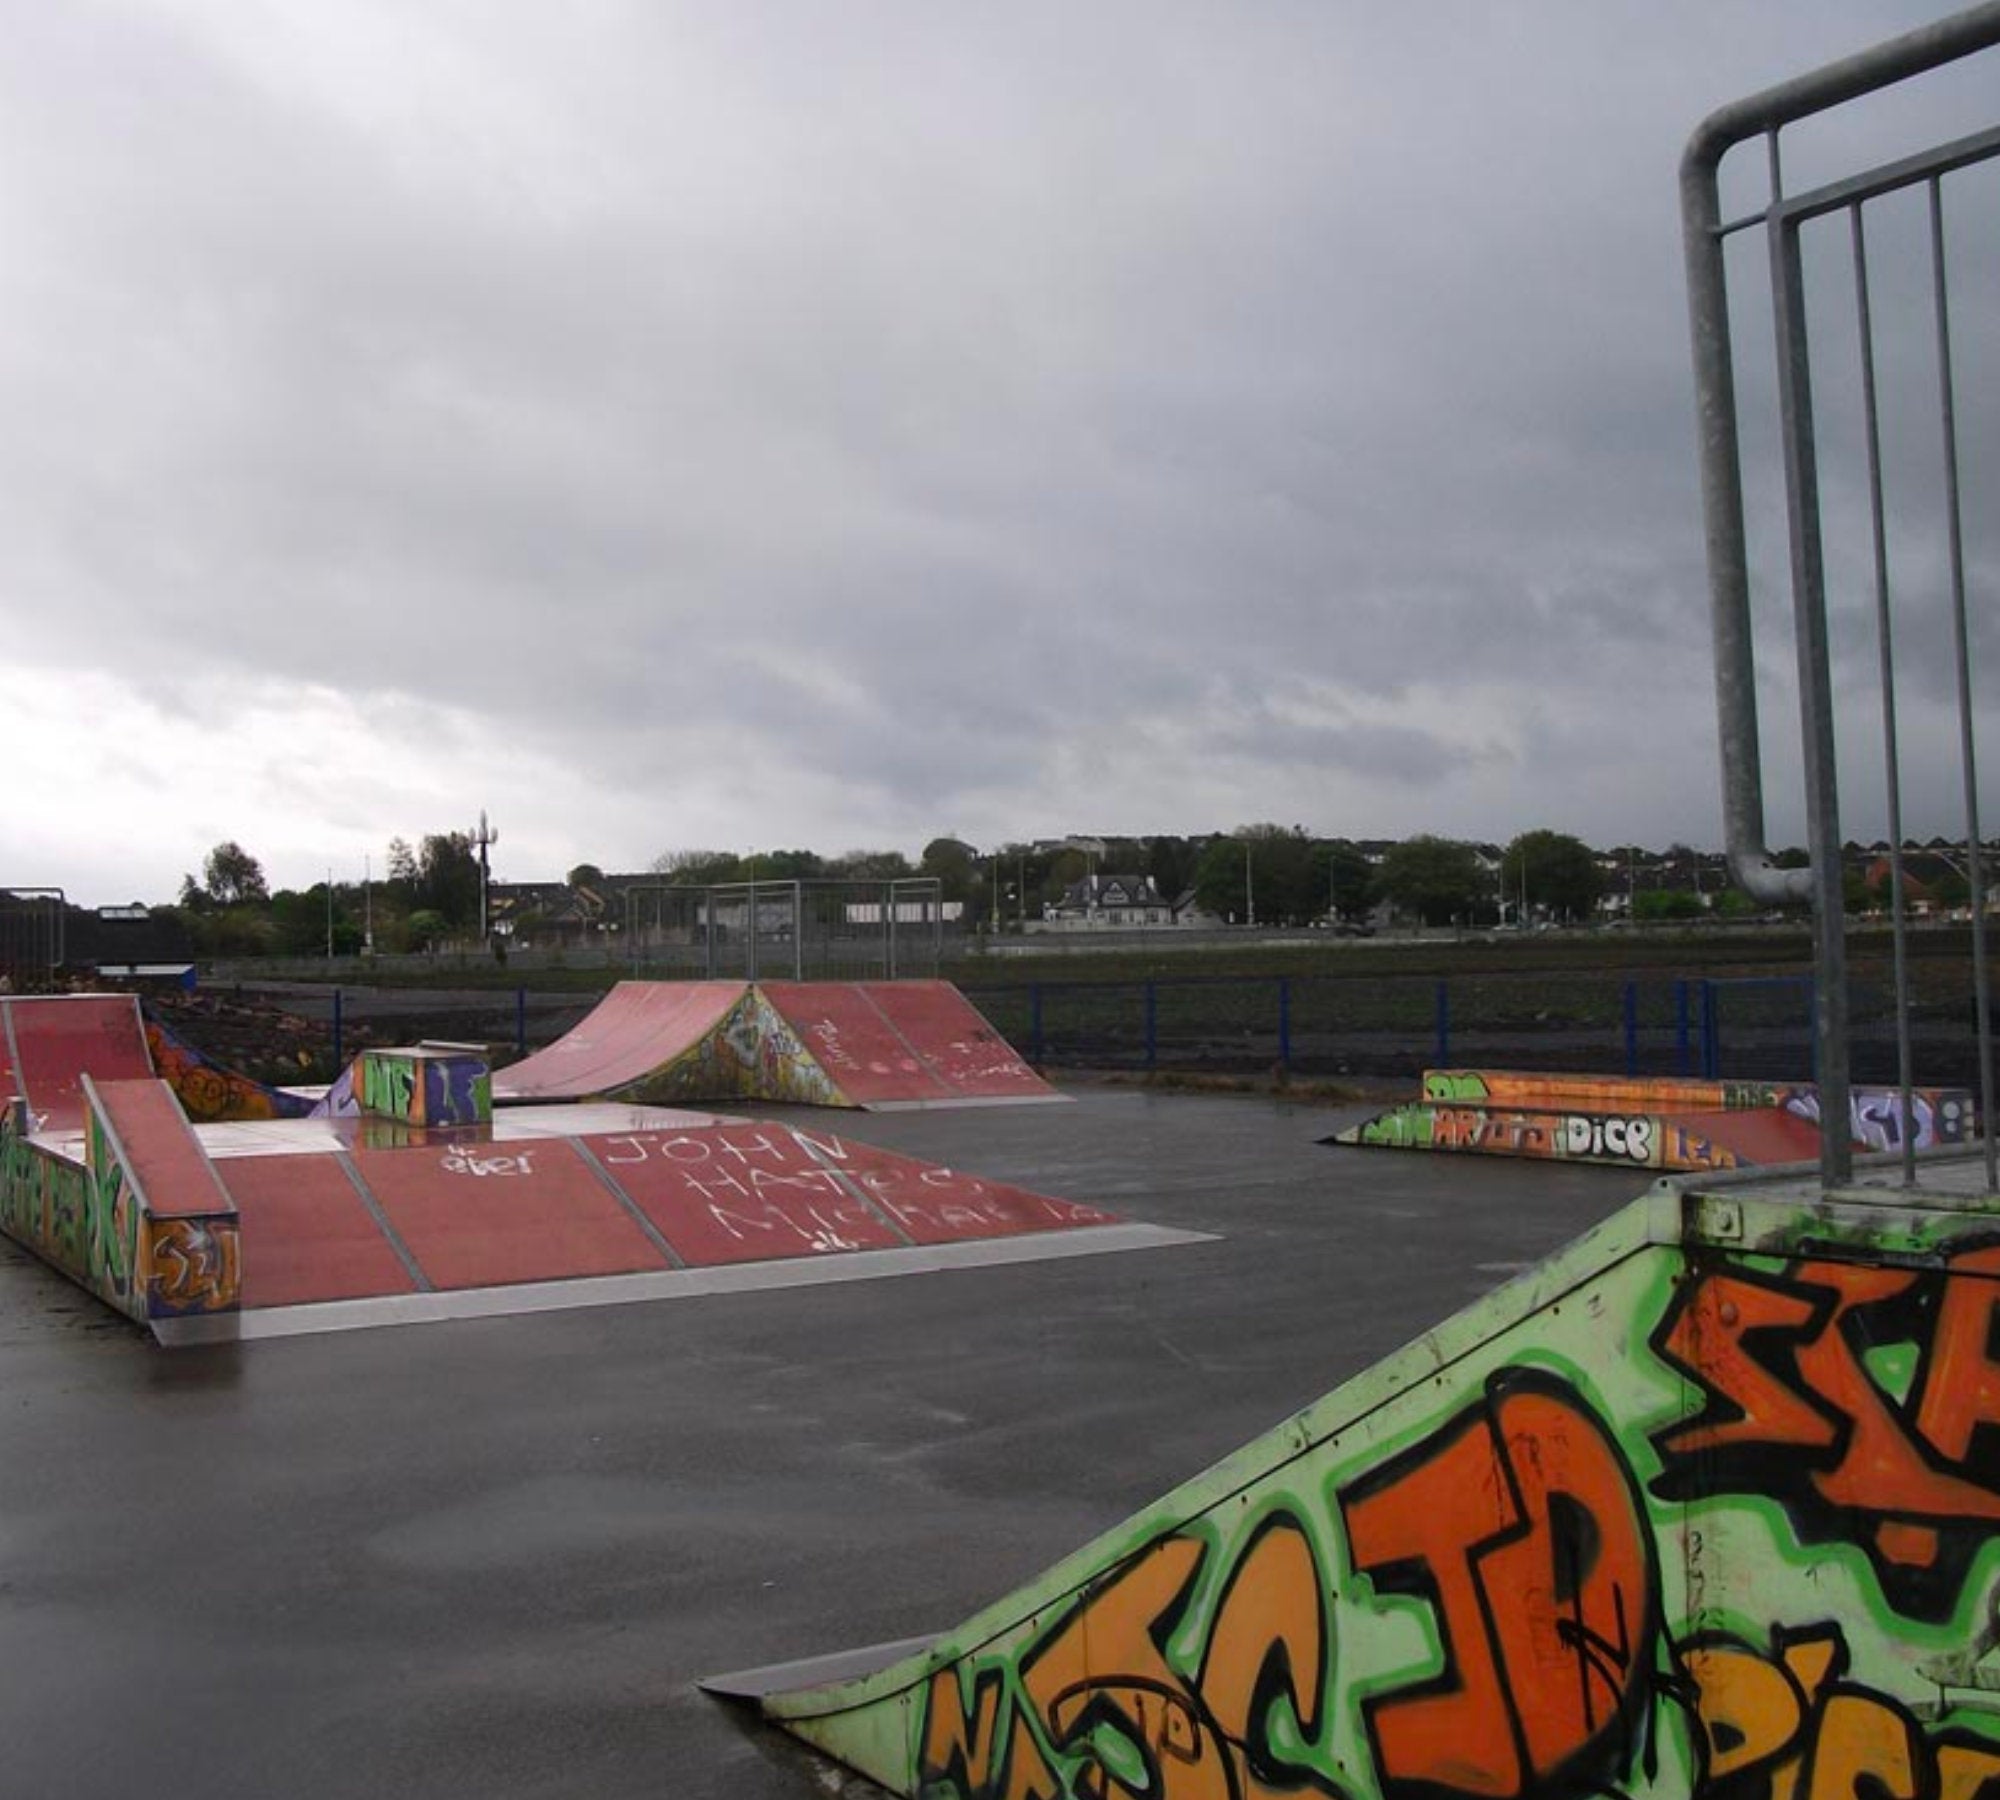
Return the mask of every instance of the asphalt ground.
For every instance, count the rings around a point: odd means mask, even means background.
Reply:
[[[1646,1186],[1642,1172],[1324,1148],[1315,1142],[1362,1109],[1094,1088],[1071,1105],[840,1117],[843,1133],[1163,1225],[1219,1234],[1213,1243],[845,1284],[166,1351],[0,1239],[0,1793],[68,1797],[569,1797],[780,1800],[866,1791],[695,1688],[698,1677],[946,1628],[1610,1213]]]

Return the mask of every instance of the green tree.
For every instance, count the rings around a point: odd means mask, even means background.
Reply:
[[[234,841],[220,842],[211,850],[204,864],[204,890],[208,898],[219,905],[234,905],[249,901],[267,901],[270,893],[259,861]]]
[[[1217,834],[1207,842],[1196,862],[1192,882],[1197,903],[1204,912],[1233,924],[1247,921],[1249,882],[1246,847],[1233,837]]]
[[[738,859],[730,852],[699,849],[662,851],[651,863],[652,872],[664,876],[669,885],[696,887],[712,886],[734,880]]]
[[[420,908],[408,914],[405,926],[411,948],[425,950],[433,949],[450,935],[452,926],[446,915],[436,909]]]
[[[965,902],[972,898],[977,881],[976,859],[978,854],[973,846],[951,837],[940,837],[925,845],[919,864],[920,874],[938,879],[942,900]]]
[[[1686,921],[1701,918],[1704,912],[1699,896],[1690,891],[1677,889],[1647,889],[1637,893],[1633,900],[1633,916],[1635,921],[1644,923]]]
[[[479,863],[468,833],[461,831],[425,836],[417,855],[417,874],[413,896],[414,909],[436,912],[454,930],[476,929],[480,890]]]
[[[852,850],[828,861],[824,870],[830,878],[859,881],[881,881],[907,879],[916,873],[907,857],[900,852],[889,850]]]
[[[758,881],[809,881],[823,878],[824,862],[816,852],[802,849],[780,849],[756,854],[754,858],[745,862],[743,879],[748,879],[752,866]]]
[[[1470,843],[1424,834],[1398,844],[1385,854],[1379,873],[1380,891],[1392,905],[1429,925],[1442,925],[1470,917],[1488,897],[1489,881],[1475,849]]]
[[[571,889],[586,888],[601,890],[605,879],[603,872],[597,865],[586,862],[575,866],[565,876],[566,883]]]
[[[1574,836],[1543,829],[1520,833],[1503,852],[1500,873],[1502,895],[1510,902],[1519,903],[1525,891],[1527,907],[1555,918],[1573,921],[1591,916],[1604,892],[1604,878],[1595,853]]]
[[[1145,840],[1145,857],[1140,865],[1151,878],[1155,888],[1165,901],[1172,902],[1193,885],[1195,872],[1201,853],[1199,841],[1177,836],[1156,836]]]
[[[1362,851],[1349,840],[1337,839],[1315,844],[1312,856],[1313,881],[1317,894],[1324,896],[1329,909],[1339,918],[1358,921],[1369,909],[1376,899],[1376,870]]]

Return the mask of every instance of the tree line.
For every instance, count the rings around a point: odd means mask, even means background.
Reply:
[[[390,841],[382,874],[359,881],[322,882],[305,889],[271,890],[259,859],[233,839],[215,845],[205,858],[200,877],[184,875],[174,908],[197,956],[276,956],[353,955],[372,949],[388,953],[419,951],[478,933],[481,876],[477,852],[469,832],[424,835],[415,847],[399,836]]]
[[[1571,836],[1542,828],[1517,835],[1502,851],[1425,833],[1385,847],[1262,822],[1223,833],[1005,843],[984,851],[951,836],[933,838],[915,859],[893,850],[856,850],[830,856],[799,847],[741,853],[698,849],[664,850],[644,874],[664,885],[697,888],[749,882],[837,881],[867,883],[931,877],[972,927],[1006,930],[1031,922],[1095,877],[1146,880],[1164,902],[1191,895],[1202,912],[1227,923],[1280,927],[1366,920],[1382,906],[1427,925],[1578,921],[1592,917],[1617,877],[1605,867],[1648,864],[1647,886],[1629,882],[1634,917],[1663,919],[1750,908],[1716,878],[1702,894],[1699,869],[1716,861],[1677,845],[1662,860],[1632,849],[1600,853]],[[477,844],[471,833],[453,831],[391,841],[379,876],[272,891],[257,857],[234,840],[214,845],[197,876],[185,876],[175,908],[198,956],[395,954],[478,940],[481,884]],[[568,871],[563,884],[574,894],[598,893],[630,880],[585,862]],[[530,937],[552,909],[516,909],[516,929]],[[1685,874],[1663,886],[1662,868]]]

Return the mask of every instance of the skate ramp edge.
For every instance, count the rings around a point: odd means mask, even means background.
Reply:
[[[1798,1177],[1669,1179],[1575,1242],[920,1650],[898,1646],[723,1676],[704,1683],[898,1794],[973,1800],[1036,1796],[1317,1794],[1407,1800],[1604,1792],[1719,1795],[1746,1775],[1810,1766],[1814,1792],[1971,1795],[2000,1777],[2000,1710],[1988,1622],[2000,1595],[2000,1480],[1986,1434],[2000,1419],[2000,1371],[1989,1334],[2000,1311],[1999,1201],[1965,1157],[1927,1159],[1923,1192],[1859,1186],[1831,1196]]]

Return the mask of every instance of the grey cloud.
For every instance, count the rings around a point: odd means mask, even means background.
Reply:
[[[537,7],[495,7],[471,31],[430,10],[276,8],[248,27],[218,9],[34,8],[0,84],[0,207],[29,254],[1,286],[0,571],[20,601],[22,651],[45,669],[76,655],[159,691],[186,730],[223,730],[244,683],[316,683],[347,694],[386,743],[434,736],[436,779],[463,787],[496,743],[592,783],[593,829],[629,810],[629,840],[574,847],[605,862],[651,854],[661,770],[748,810],[746,840],[793,790],[828,846],[884,829],[1054,830],[1092,762],[1117,772],[1090,813],[1191,830],[1394,790],[1409,828],[1462,829],[1533,782],[1570,786],[1580,829],[1644,837],[1652,769],[1619,741],[1635,692],[1672,695],[1690,735],[1709,736],[1705,620],[1672,164],[1708,107],[1921,16],[1916,6],[1857,4],[1803,16],[1621,5],[1417,13],[1272,2],[1226,16],[1191,6],[948,8],[586,8],[560,32]],[[1468,731],[1454,694],[1512,694],[1510,738]],[[1410,714],[1301,720],[1295,684]],[[1562,763],[1537,760],[1541,715],[1565,720]],[[359,829],[352,792],[313,803]]]

